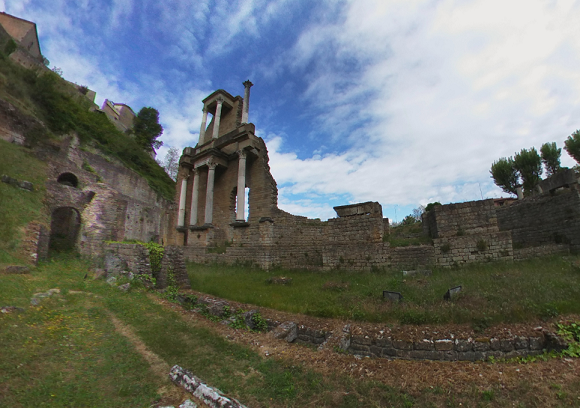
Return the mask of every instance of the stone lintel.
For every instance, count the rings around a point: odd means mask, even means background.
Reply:
[[[190,231],[204,231],[215,227],[211,224],[204,224],[200,226],[198,226],[190,225],[189,227]]]
[[[274,220],[270,217],[261,217],[259,221],[259,223],[267,222],[274,223]]]
[[[212,162],[220,166],[228,167],[228,162],[227,157],[222,152],[213,150],[205,152],[203,153],[208,153],[195,158],[192,160],[194,164],[193,167],[197,169],[203,166],[208,166]]]
[[[176,227],[176,229],[178,232],[183,233],[187,231],[187,227],[183,226],[180,226]]]
[[[366,202],[349,205],[339,206],[333,207],[339,217],[344,217],[349,216],[371,214],[382,214],[382,209],[381,205],[377,202]]]
[[[237,222],[230,223],[229,225],[235,228],[245,227],[249,227],[250,225],[250,223],[243,221],[245,222],[239,221],[235,221]]]

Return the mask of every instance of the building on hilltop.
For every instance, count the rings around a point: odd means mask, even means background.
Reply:
[[[136,116],[132,108],[125,104],[121,103],[116,103],[107,99],[106,98],[102,106],[101,111],[105,113],[112,123],[116,126],[119,131],[125,132],[133,127],[133,123]]]
[[[41,67],[46,68],[44,64],[44,58],[41,52],[37,31],[36,24],[32,22],[13,16],[4,12],[0,12],[0,24],[6,32],[15,42],[18,47],[10,56],[12,60],[28,68],[37,67]]]

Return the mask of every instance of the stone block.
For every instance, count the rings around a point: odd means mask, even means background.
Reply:
[[[434,350],[434,345],[433,341],[425,339],[421,341],[414,342],[413,346],[414,350]]]
[[[409,352],[409,354],[410,358],[414,359],[429,360],[443,360],[444,358],[444,352],[440,351],[428,350],[414,350]]]
[[[454,346],[453,341],[448,339],[442,339],[438,340],[435,340],[434,345],[436,350],[443,351],[449,351],[453,350]]]
[[[9,274],[28,274],[30,273],[30,269],[28,266],[14,265],[9,265],[4,268],[4,273]]]
[[[512,340],[509,340],[504,339],[500,340],[500,350],[505,353],[510,352],[513,350],[514,350],[514,345]]]
[[[529,343],[528,339],[527,337],[517,336],[514,341],[514,348],[517,350],[528,349]]]
[[[284,322],[277,327],[272,330],[272,334],[275,338],[279,339],[283,339],[290,343],[294,341],[297,337],[297,327],[296,323],[289,321]]]
[[[529,346],[530,350],[542,350],[544,347],[544,339],[541,337],[530,337],[529,340]]]
[[[488,339],[476,339],[473,344],[474,346],[474,351],[484,352],[487,351],[491,350],[490,344],[490,340]]]
[[[458,339],[456,341],[454,349],[458,352],[468,352],[473,350],[473,343],[467,340],[462,340]]]
[[[393,340],[393,346],[395,349],[402,350],[412,350],[413,348],[413,342],[404,340]]]
[[[392,347],[392,340],[389,338],[384,338],[380,339],[375,339],[374,343],[378,346],[381,347]]]

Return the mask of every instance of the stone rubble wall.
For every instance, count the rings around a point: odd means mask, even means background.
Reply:
[[[470,235],[486,233],[493,233],[498,231],[496,210],[494,205],[493,198],[488,200],[474,201],[469,202],[436,206],[425,215],[426,223],[429,233],[432,238],[440,238],[461,235]]]
[[[114,256],[116,261],[121,260],[113,266],[113,269],[107,267],[107,274],[119,274],[125,271],[121,270],[126,266],[127,270],[135,275],[140,275],[142,274],[152,276],[152,272],[149,257],[149,251],[145,246],[136,244],[116,243],[107,243],[105,251],[106,257]]]
[[[390,337],[373,337],[366,335],[350,335],[350,343],[346,351],[352,354],[364,356],[418,360],[470,361],[487,360],[491,357],[496,358],[511,358],[542,354],[547,345],[547,341],[544,334],[540,333],[535,337],[519,336],[508,338],[444,339],[403,340]]]
[[[157,288],[162,289],[166,288],[168,285],[168,277],[170,273],[172,273],[178,288],[183,289],[190,289],[191,287],[183,254],[183,250],[179,247],[173,246],[168,246],[164,248],[164,254],[161,263],[161,269],[157,277]]]
[[[496,209],[499,228],[503,231],[511,231],[513,243],[515,248],[535,247],[556,244],[568,244],[571,250],[580,251],[580,192],[577,184],[571,188],[563,190],[554,195],[544,194],[517,201],[506,207],[500,207]]]
[[[457,266],[470,263],[477,263],[493,261],[512,261],[514,258],[511,234],[508,230],[507,232],[502,232],[486,233],[474,235],[468,235],[434,239],[434,249],[436,265],[446,267]]]

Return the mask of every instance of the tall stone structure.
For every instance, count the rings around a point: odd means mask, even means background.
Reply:
[[[176,201],[179,205],[178,209],[175,241],[178,245],[207,247],[218,246],[233,240],[236,232],[257,224],[265,217],[271,217],[277,209],[277,191],[276,184],[269,171],[267,150],[264,141],[255,135],[255,126],[248,122],[249,110],[250,81],[245,81],[245,97],[234,96],[223,90],[217,90],[203,100],[203,115],[198,144],[194,147],[185,148],[181,157],[176,189]],[[249,203],[249,214],[246,214],[245,202]],[[212,115],[211,122],[207,125],[208,113]]]

